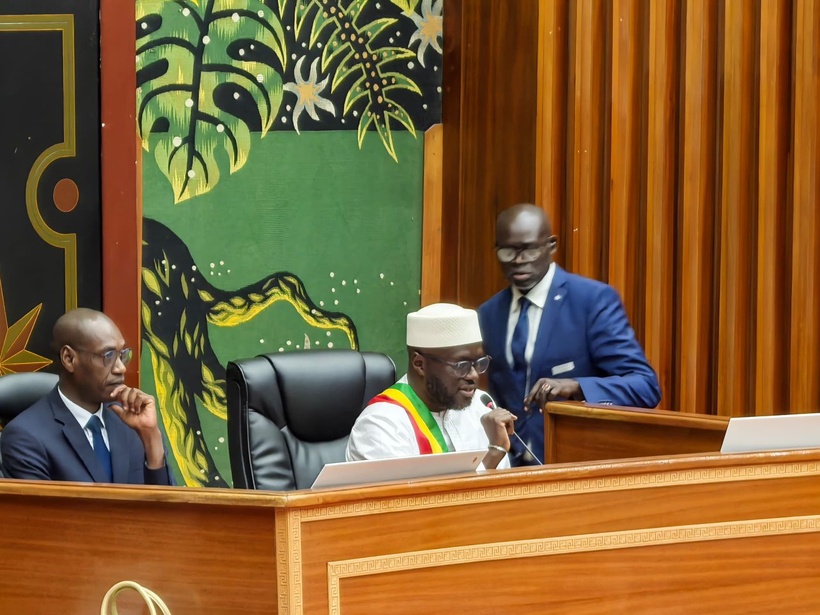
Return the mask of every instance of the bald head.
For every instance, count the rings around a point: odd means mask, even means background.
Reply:
[[[551,225],[546,213],[541,208],[531,204],[517,204],[501,212],[497,218],[496,231],[497,237],[499,232],[506,235],[517,229],[525,229],[534,232],[540,237],[547,238],[552,234]]]
[[[74,347],[83,345],[92,333],[102,325],[108,327],[116,325],[103,313],[89,308],[77,308],[66,313],[57,320],[53,328],[52,341],[55,351],[59,352],[62,347],[68,345]]]
[[[532,204],[518,204],[503,211],[497,218],[496,231],[496,251],[503,270],[509,282],[523,293],[527,293],[545,276],[552,262],[552,256],[556,249],[557,239],[552,233],[550,221],[542,209]]]

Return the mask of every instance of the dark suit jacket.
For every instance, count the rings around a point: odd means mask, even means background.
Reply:
[[[56,388],[7,424],[0,438],[0,449],[2,456],[3,476],[21,479],[97,482],[105,481],[104,472],[82,428],[63,402]],[[146,468],[144,447],[136,433],[122,422],[114,412],[106,407],[103,414],[111,452],[114,483],[167,485],[171,483],[167,465],[157,471]]]
[[[554,276],[544,308],[531,361],[530,387],[540,378],[568,378],[578,381],[587,402],[642,407],[654,407],[659,403],[661,395],[658,380],[635,336],[617,292],[607,284],[572,274],[555,265]],[[544,450],[543,418],[538,412],[522,413],[522,392],[515,391],[513,371],[506,358],[506,342],[512,291],[508,287],[480,306],[479,315],[485,351],[493,357],[489,370],[490,391],[499,405],[518,415],[516,431],[540,458]],[[513,461],[524,450],[513,440]]]

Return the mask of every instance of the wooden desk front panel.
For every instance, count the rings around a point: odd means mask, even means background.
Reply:
[[[228,614],[235,613],[269,615],[277,610],[274,509],[140,499],[97,499],[85,497],[47,497],[3,494],[0,506],[0,614],[87,615],[97,612],[107,589],[121,580],[134,580],[160,594],[175,615]],[[120,614],[143,613],[141,602],[122,596]],[[142,498],[147,491],[132,490],[134,498]],[[95,487],[78,487],[78,492],[88,494]],[[168,497],[176,497],[179,490],[167,490]],[[99,494],[109,488],[96,488]],[[190,499],[194,494],[181,494]]]
[[[595,549],[596,538],[568,540],[555,546],[556,554],[524,558],[504,558],[503,551],[487,551],[487,560],[466,564],[424,567],[340,579],[340,611],[346,615],[442,613],[498,614],[539,613],[585,615],[617,614],[686,615],[770,615],[774,613],[820,613],[820,592],[815,591],[818,578],[816,562],[820,547],[820,533],[714,540],[649,546],[653,536],[637,532],[629,537],[649,542],[607,550]]]
[[[656,557],[673,557],[648,538],[647,532],[671,532],[670,528],[687,528],[683,533],[704,532],[706,526],[732,527],[753,534],[752,526],[737,525],[751,520],[808,518],[820,512],[820,479],[816,463],[808,475],[782,468],[717,468],[710,470],[681,467],[681,471],[606,476],[605,470],[597,476],[576,472],[574,477],[549,481],[549,471],[532,471],[521,485],[403,498],[362,499],[360,505],[301,510],[299,529],[301,577],[294,580],[303,598],[303,612],[341,614],[382,611],[381,592],[388,596],[406,591],[419,599],[412,606],[419,609],[431,594],[417,576],[439,578],[440,591],[449,591],[454,601],[474,596],[464,612],[493,612],[490,585],[520,578],[522,569],[541,583],[555,576],[556,558],[566,559],[574,553],[557,553],[545,558],[533,558],[531,554],[547,545],[574,543],[573,549],[590,549],[577,564],[595,570],[596,552],[606,549],[606,541],[619,534],[640,548],[618,551],[614,558],[638,558],[636,567],[626,569],[634,583],[643,574],[638,553],[651,546]],[[473,569],[484,563],[487,552],[498,556],[487,577]],[[528,606],[545,606],[533,592],[525,592]],[[612,594],[596,612],[638,612],[607,610],[608,600],[622,599]],[[793,531],[794,546],[803,545],[804,538]],[[495,480],[516,475],[515,471],[497,474]],[[472,584],[466,581],[477,574],[484,579]],[[725,553],[726,540],[714,548]],[[742,551],[752,546],[731,546]]]

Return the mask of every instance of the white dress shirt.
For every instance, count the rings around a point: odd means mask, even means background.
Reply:
[[[347,445],[346,456],[347,461],[415,456],[420,454],[411,420],[404,409],[394,404],[386,402],[377,402],[367,406],[355,422]],[[471,405],[463,409],[449,409],[442,412],[431,412],[441,430],[450,451],[463,451],[487,449],[489,440],[481,423],[481,417],[490,410],[479,401],[484,392],[477,389],[474,394]],[[509,459],[506,455],[498,465],[498,469],[510,468]],[[398,382],[408,384],[406,374]]]
[[[530,366],[535,344],[539,329],[544,307],[548,298],[551,285],[554,276],[555,264],[551,263],[546,274],[534,287],[524,294],[515,286],[511,286],[512,294],[508,322],[506,344],[506,358],[510,367],[514,368],[514,361],[512,355],[511,345],[513,333],[519,318],[520,310],[520,298],[525,295],[531,303],[527,311],[528,327],[528,335],[525,353],[525,358],[527,365],[527,375],[525,391],[529,392],[530,384]]]
[[[92,414],[69,399],[62,393],[58,385],[58,393],[68,409],[77,421],[82,429],[93,450],[93,434],[86,426],[92,415]],[[102,435],[106,445],[110,450],[110,445],[103,417],[103,406],[101,403],[98,409],[94,414],[99,417],[102,424]]]

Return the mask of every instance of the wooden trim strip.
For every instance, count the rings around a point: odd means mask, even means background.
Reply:
[[[719,296],[716,314],[720,340],[717,350],[717,370],[721,377],[716,379],[717,409],[719,414],[731,415],[741,408],[753,411],[752,396],[752,338],[753,290],[755,261],[754,238],[756,232],[757,186],[757,131],[758,127],[755,72],[756,67],[758,14],[754,3],[726,2],[723,24],[723,101],[720,222]]]
[[[536,203],[545,210],[552,224],[553,232],[559,236],[558,250],[554,257],[557,262],[565,262],[566,247],[563,240],[567,235],[566,222],[564,212],[567,190],[566,186],[567,134],[567,84],[568,29],[567,4],[565,0],[540,0],[539,11],[538,73],[536,132],[536,190]]]
[[[681,140],[683,166],[679,218],[680,273],[677,300],[681,306],[680,328],[677,343],[680,358],[678,400],[676,409],[693,412],[701,409],[714,407],[712,375],[712,327],[714,231],[716,123],[717,7],[715,3],[690,0],[686,3],[683,108],[683,128]]]
[[[613,0],[611,24],[612,36],[612,115],[609,153],[610,165],[608,282],[619,291],[633,327],[642,338],[643,306],[641,300],[643,275],[638,273],[644,262],[642,225],[644,221],[641,184],[644,162],[642,138],[642,110],[643,99],[641,61],[643,41],[640,3],[636,0]]]
[[[422,231],[421,296],[421,306],[427,305],[441,301],[442,295],[442,270],[444,260],[442,250],[443,183],[443,144],[444,130],[442,124],[436,124],[428,129],[424,136],[424,185]]]
[[[794,112],[794,221],[792,247],[791,324],[791,364],[789,385],[791,409],[795,412],[811,412],[820,409],[820,337],[820,231],[820,190],[817,185],[820,174],[820,49],[820,7],[815,0],[798,0],[796,4],[794,47],[795,51]]]
[[[103,310],[118,326],[127,342],[134,349],[134,358],[125,379],[130,386],[139,386],[140,350],[140,305],[142,224],[141,204],[137,202],[137,158],[135,114],[136,73],[135,69],[136,29],[135,4],[116,0],[101,0],[100,5],[101,147],[102,259],[102,298]]]
[[[653,2],[649,4],[648,122],[647,167],[645,313],[644,345],[648,360],[658,373],[662,392],[661,407],[673,407],[675,374],[674,369],[674,331],[676,319],[676,308],[674,299],[676,263],[675,258],[676,193],[678,152],[677,137],[679,66],[680,4],[675,0],[666,2]]]
[[[603,3],[596,0],[579,0],[576,4],[574,15],[574,86],[572,104],[574,108],[572,127],[572,209],[571,214],[572,234],[567,239],[571,253],[571,269],[575,273],[596,279],[602,279],[604,271],[602,259],[606,250],[602,249],[603,231],[604,185],[603,177],[605,137],[604,100],[605,49],[604,45],[606,8]]]
[[[754,387],[756,415],[783,413],[789,410],[788,375],[790,371],[789,340],[782,332],[790,329],[788,295],[791,282],[791,255],[788,249],[791,202],[789,195],[789,163],[791,88],[791,8],[788,2],[762,2],[760,6],[759,156],[758,167],[757,275],[756,286],[754,381],[767,385]]]

